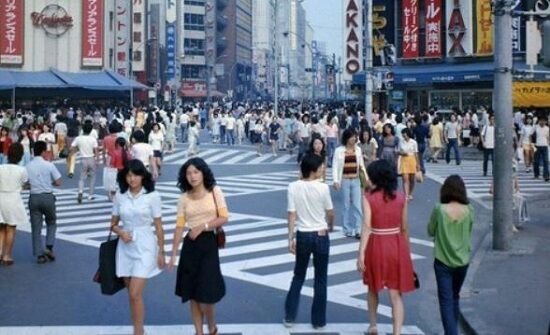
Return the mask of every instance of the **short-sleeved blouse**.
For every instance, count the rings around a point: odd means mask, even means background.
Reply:
[[[177,227],[183,227],[187,224],[190,230],[213,220],[218,216],[227,218],[229,216],[224,195],[220,187],[215,186],[212,192],[208,192],[205,196],[199,199],[193,199],[186,193],[182,194],[178,200],[177,213]],[[215,196],[217,204],[217,211],[214,200]]]

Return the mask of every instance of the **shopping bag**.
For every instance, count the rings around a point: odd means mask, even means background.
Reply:
[[[93,279],[95,282],[100,283],[101,293],[107,295],[113,295],[125,287],[123,279],[116,276],[116,250],[119,239],[118,238],[111,240],[111,233],[110,233],[107,241],[102,243],[100,246],[99,255],[99,267]]]

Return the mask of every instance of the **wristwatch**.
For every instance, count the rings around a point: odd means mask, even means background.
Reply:
[[[205,230],[208,230],[209,228],[209,226],[207,222],[205,225]]]

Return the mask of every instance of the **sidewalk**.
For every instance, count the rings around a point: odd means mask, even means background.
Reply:
[[[492,230],[488,224],[492,219],[489,211],[479,216],[480,221],[478,226],[480,239],[478,244],[474,242],[473,256],[462,292],[461,304],[462,324],[467,334],[499,335],[516,334],[550,334],[550,212],[550,195],[545,195],[529,201],[531,219],[519,233],[515,234],[511,250],[507,252],[492,251]]]

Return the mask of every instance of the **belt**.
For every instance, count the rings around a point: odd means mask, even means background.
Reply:
[[[321,229],[323,230],[313,231],[299,231],[298,229],[298,233],[305,234],[315,234],[319,236],[327,236],[328,234],[328,230],[326,229]]]
[[[392,235],[399,234],[401,233],[401,229],[398,227],[396,228],[381,229],[375,228],[371,228],[371,233],[375,235]]]

